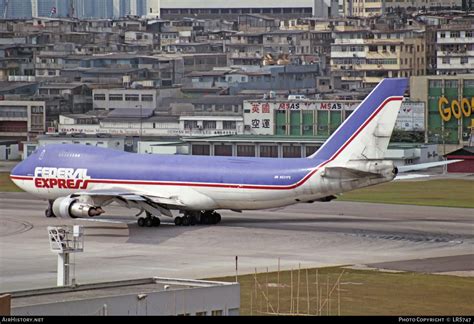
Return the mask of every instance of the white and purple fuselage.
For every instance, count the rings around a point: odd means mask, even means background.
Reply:
[[[163,197],[177,197],[190,210],[234,209],[238,210],[271,208],[312,201],[357,188],[388,181],[394,178],[392,164],[383,162],[379,150],[386,150],[383,146],[377,148],[379,138],[385,138],[387,131],[391,134],[406,87],[407,79],[384,79],[332,135],[316,153],[307,158],[262,158],[170,155],[145,155],[89,146],[60,144],[40,147],[29,157],[14,168],[11,173],[11,179],[22,189],[44,199],[52,200],[79,192],[108,190],[115,191],[127,191]],[[334,172],[340,167],[346,167],[349,162],[352,168],[381,173],[379,178],[361,177],[357,179],[340,179],[325,171],[327,167],[332,167]],[[362,157],[369,157],[363,162]]]

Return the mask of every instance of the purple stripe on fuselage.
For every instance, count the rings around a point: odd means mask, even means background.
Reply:
[[[397,78],[395,79],[384,79],[366,98],[349,117],[323,145],[311,158],[314,158],[318,160],[327,160],[331,158],[357,130],[388,97],[402,97],[404,94],[407,87],[408,80],[404,78]]]
[[[12,170],[12,176],[34,176],[34,167],[79,168],[86,168],[88,175],[94,179],[134,180],[197,183],[218,183],[252,185],[284,186],[291,185],[299,181],[316,166],[314,159],[294,158],[285,159],[277,158],[268,158],[189,156],[179,155],[137,154],[102,148],[75,144],[56,144],[38,148],[35,153]],[[46,151],[40,160],[43,150]]]

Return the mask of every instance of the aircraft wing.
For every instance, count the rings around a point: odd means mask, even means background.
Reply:
[[[147,210],[151,208],[158,209],[163,214],[167,216],[173,216],[169,210],[171,208],[185,207],[185,205],[178,197],[172,196],[164,196],[150,195],[145,193],[119,190],[93,190],[85,192],[77,192],[70,197],[88,196],[95,200],[103,203],[107,201],[112,202],[113,200],[126,205],[129,207],[136,207]]]
[[[185,206],[177,197],[167,196],[169,197],[144,194],[136,192],[123,191],[103,190],[94,190],[86,192],[79,192],[72,195],[72,197],[76,196],[85,195],[93,197],[113,198],[116,197],[121,198],[125,200],[136,201],[150,201],[158,204],[178,206],[181,207]]]

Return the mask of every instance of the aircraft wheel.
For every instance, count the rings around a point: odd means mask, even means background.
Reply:
[[[145,226],[147,227],[151,227],[155,224],[154,223],[152,218],[146,218],[145,221]]]
[[[177,226],[181,226],[183,221],[182,217],[179,217],[179,216],[175,218],[174,221],[175,225]]]
[[[139,227],[141,227],[145,226],[145,219],[142,217],[140,217],[137,222]]]
[[[49,217],[53,217],[53,216],[50,209],[49,208],[45,210],[45,216],[49,218]]]
[[[196,225],[197,221],[195,217],[193,216],[189,216],[189,224],[192,226]]]
[[[219,213],[215,213],[214,216],[215,221],[214,224],[217,224],[221,222],[221,215]]]
[[[182,218],[182,225],[185,226],[189,226],[190,222],[189,217],[186,216]]]
[[[45,216],[49,218],[52,217],[56,217],[56,216],[53,211],[53,206],[54,200],[48,200],[48,207],[45,211]]]
[[[159,218],[157,217],[155,217],[151,220],[153,220],[153,226],[156,227],[160,226],[161,222]]]

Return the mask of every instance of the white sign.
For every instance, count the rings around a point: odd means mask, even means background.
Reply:
[[[397,119],[395,127],[396,130],[409,131],[424,131],[425,113],[425,106],[424,102],[411,102],[407,101],[402,103]]]
[[[345,110],[352,111],[358,106],[359,102],[355,101],[319,101],[310,100],[306,101],[244,101],[243,107],[244,111],[244,123],[246,127],[246,133],[262,135],[274,135],[274,116],[276,111],[290,111],[313,110],[331,110],[340,111]]]

